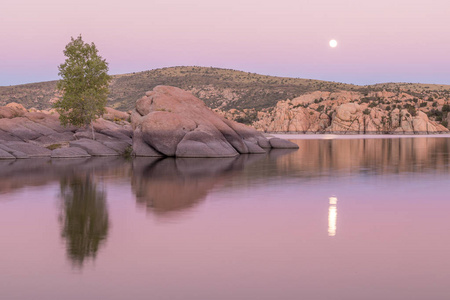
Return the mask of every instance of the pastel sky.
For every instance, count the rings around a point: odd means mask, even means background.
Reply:
[[[271,75],[318,79],[359,84],[369,84],[383,82],[416,82],[450,84],[450,0],[444,0],[263,0],[119,0],[78,0],[74,1],[56,0],[2,0],[0,4],[0,86],[59,79],[57,66],[64,61],[63,50],[72,37],[81,34],[86,42],[94,42],[102,55],[109,63],[111,75],[142,71],[156,68],[183,65],[214,66]],[[338,47],[331,49],[327,43],[332,39],[338,40]]]

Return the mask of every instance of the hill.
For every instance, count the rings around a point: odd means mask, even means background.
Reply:
[[[379,109],[388,118],[389,110],[400,109],[422,111],[434,122],[447,126],[447,106],[450,96],[450,85],[410,83],[385,83],[363,86],[318,80],[269,76],[227,69],[190,66],[192,67],[173,67],[113,76],[107,106],[124,111],[134,109],[135,101],[158,85],[170,85],[189,91],[202,100],[210,107],[232,119],[255,126],[261,130],[272,131],[290,131],[289,127],[270,125],[268,120],[279,121],[275,114],[278,105],[288,105],[299,110],[304,108],[309,110],[302,113],[312,114],[319,113],[318,118],[325,119],[324,114],[331,120],[339,105],[349,102],[357,102],[368,115],[367,109]],[[5,105],[11,102],[17,102],[28,108],[49,109],[53,101],[58,98],[55,81],[4,87],[0,87],[0,105]],[[353,96],[341,99],[339,92],[350,92]],[[308,97],[308,101],[290,101],[302,96]],[[314,98],[314,92],[326,93],[322,96]],[[298,128],[294,126],[294,130],[303,131]],[[388,93],[388,96],[378,93]],[[282,118],[287,118],[284,114]]]
[[[358,91],[362,93],[385,90],[392,91],[400,90],[423,94],[450,91],[450,86],[400,83],[393,83],[362,86],[317,80],[259,75],[258,74],[226,69],[201,67],[173,67],[113,76],[113,80],[110,87],[108,106],[121,110],[128,110],[133,108],[135,101],[157,85],[172,85],[190,91],[205,102],[209,107],[227,110],[234,108],[242,110],[251,108],[260,109],[272,107],[280,100],[292,99],[301,95],[318,90],[332,92],[340,90],[351,91]],[[34,107],[38,109],[47,109],[51,106],[51,102],[57,97],[56,88],[56,81],[44,82],[13,86],[0,87],[0,106],[12,102],[17,102],[29,108]]]
[[[235,108],[239,109],[250,108],[255,108],[259,109],[274,106],[277,101],[298,96],[319,89],[326,91],[360,89],[361,87],[345,84],[315,80],[269,76],[227,69],[198,67],[172,67],[120,75],[114,75],[111,84],[108,106],[121,110],[128,110],[133,108],[136,100],[143,96],[145,92],[151,90],[158,85],[168,85],[178,87],[189,91],[204,101],[209,107],[227,109]],[[28,107],[34,107],[38,109],[48,109],[51,105],[51,101],[57,97],[56,88],[56,81],[45,82],[5,87],[0,87],[0,105],[4,105],[10,102],[16,102]]]

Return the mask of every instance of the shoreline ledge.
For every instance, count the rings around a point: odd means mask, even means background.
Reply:
[[[0,108],[0,159],[23,159],[37,157],[66,158],[75,158],[95,156],[119,156],[129,152],[134,156],[159,157],[232,157],[242,154],[262,154],[271,148],[298,149],[298,145],[287,140],[276,138],[267,138],[260,132],[249,126],[226,119],[208,108],[202,101],[191,94],[176,87],[158,86],[136,102],[136,109],[130,113],[118,111],[111,108],[106,108],[106,113],[94,122],[95,140],[93,140],[89,129],[70,126],[64,127],[60,125],[58,113],[54,110],[44,111],[28,110],[18,103],[10,103]]]
[[[384,139],[407,138],[450,138],[450,133],[439,133],[419,134],[407,133],[401,134],[397,133],[381,134],[362,134],[354,133],[350,134],[334,133],[325,133],[311,134],[297,133],[292,132],[288,133],[264,133],[265,136],[269,138],[274,137],[282,139],[293,140],[291,139],[299,140],[340,139]]]

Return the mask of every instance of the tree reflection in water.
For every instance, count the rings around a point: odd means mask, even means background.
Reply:
[[[89,175],[84,176],[70,177],[63,178],[60,182],[61,188],[61,199],[63,200],[62,211],[60,219],[62,226],[62,237],[66,240],[67,253],[74,266],[78,267],[82,267],[85,259],[90,258],[95,259],[98,250],[102,243],[106,240],[109,227],[109,220],[106,202],[106,193],[98,187]]]

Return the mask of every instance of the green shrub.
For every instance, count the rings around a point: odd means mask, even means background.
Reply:
[[[60,144],[53,144],[46,147],[46,148],[50,150],[54,150],[62,147],[62,145]]]
[[[417,114],[415,107],[411,106],[409,108],[408,106],[408,110],[407,108],[409,114],[413,116],[416,116]]]
[[[257,120],[257,113],[258,112],[254,111],[252,112],[251,112],[242,117],[243,116],[240,116],[234,119],[237,122],[242,123],[248,125],[250,125]]]
[[[431,109],[431,110],[427,112],[427,116],[430,118],[431,117],[440,117],[442,120],[443,113],[440,111],[436,109]]]
[[[123,157],[128,159],[131,158],[133,150],[132,146],[131,145],[127,147],[122,154]]]

